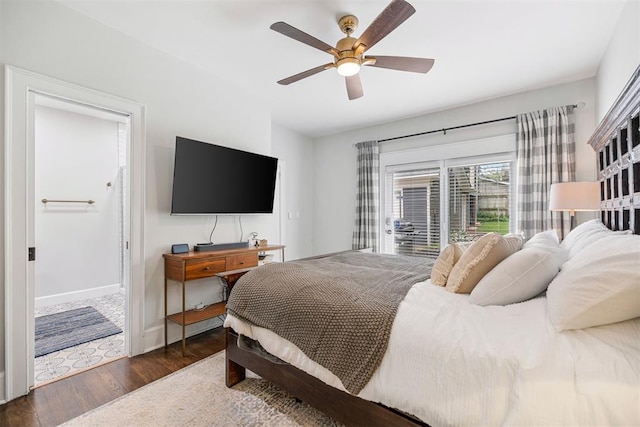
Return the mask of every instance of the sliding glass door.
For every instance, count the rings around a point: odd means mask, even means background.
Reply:
[[[511,154],[499,156],[444,160],[419,164],[387,165],[384,170],[384,231],[382,246],[384,252],[403,255],[436,258],[444,246],[450,242],[472,241],[489,232],[505,234],[513,231],[515,220],[512,214],[515,189],[512,178],[515,162]]]
[[[404,255],[431,257],[438,255],[440,248],[440,173],[438,168],[427,168],[425,169],[391,171],[387,172],[388,203],[385,219],[385,245],[387,252]]]
[[[511,172],[510,162],[494,162],[496,163],[477,164],[447,168],[449,205],[448,214],[448,242],[467,241],[472,241],[489,232],[497,232],[501,234],[506,234],[510,232],[511,182],[510,176]]]

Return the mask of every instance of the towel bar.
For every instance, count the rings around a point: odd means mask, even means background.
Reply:
[[[57,200],[47,199],[45,198],[40,201],[44,204],[46,204],[50,202],[65,203],[82,203],[93,204],[96,202],[93,200]]]

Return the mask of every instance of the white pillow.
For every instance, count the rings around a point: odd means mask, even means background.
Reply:
[[[593,219],[579,225],[570,232],[565,238],[560,245],[561,248],[568,250],[570,258],[574,256],[579,252],[593,243],[607,236],[613,232],[606,227],[599,219]]]
[[[561,266],[567,261],[568,257],[569,251],[560,247],[560,243],[557,232],[554,230],[548,230],[546,231],[540,232],[531,237],[528,241],[523,244],[523,249],[528,249],[533,248],[546,250],[554,256],[559,266]]]
[[[640,316],[640,235],[611,233],[607,236],[599,239],[598,244],[589,245],[566,262],[557,276],[550,284],[547,290],[547,306],[551,322],[557,330],[579,329],[623,321]]]
[[[522,302],[541,294],[557,274],[560,266],[555,257],[549,251],[539,248],[525,248],[511,255],[501,262],[482,278],[470,294],[469,302],[482,306],[493,305],[504,305]]]
[[[559,247],[560,243],[557,232],[553,229],[537,233],[533,236],[523,244],[523,249],[531,247],[540,247],[538,246],[555,248]]]

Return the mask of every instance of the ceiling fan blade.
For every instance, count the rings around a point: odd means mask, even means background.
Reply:
[[[427,58],[406,57],[394,56],[374,56],[365,58],[364,64],[369,66],[404,71],[419,73],[427,73],[433,67],[435,60]],[[366,60],[371,60],[372,58],[376,62],[367,63]]]
[[[334,47],[302,31],[284,22],[276,22],[269,27],[271,29],[293,39],[328,53],[337,56],[338,52]]]
[[[363,90],[359,74],[354,75],[345,77],[346,84],[349,100],[353,100],[359,98],[363,96]]]
[[[277,82],[278,84],[285,85],[296,82],[304,78],[311,76],[328,69],[336,67],[334,63],[328,63],[302,72],[297,74],[281,80]]]
[[[393,0],[375,19],[363,33],[354,45],[354,50],[361,53],[369,49],[390,33],[412,15],[415,11],[412,5],[403,0]]]

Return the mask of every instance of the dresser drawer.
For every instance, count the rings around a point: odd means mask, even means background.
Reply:
[[[226,261],[224,257],[218,258],[211,258],[188,260],[185,265],[186,275],[185,280],[189,280],[213,276],[217,273],[227,270]]]
[[[226,257],[226,267],[227,271],[257,266],[258,264],[258,256],[256,252],[252,253],[234,255]]]

